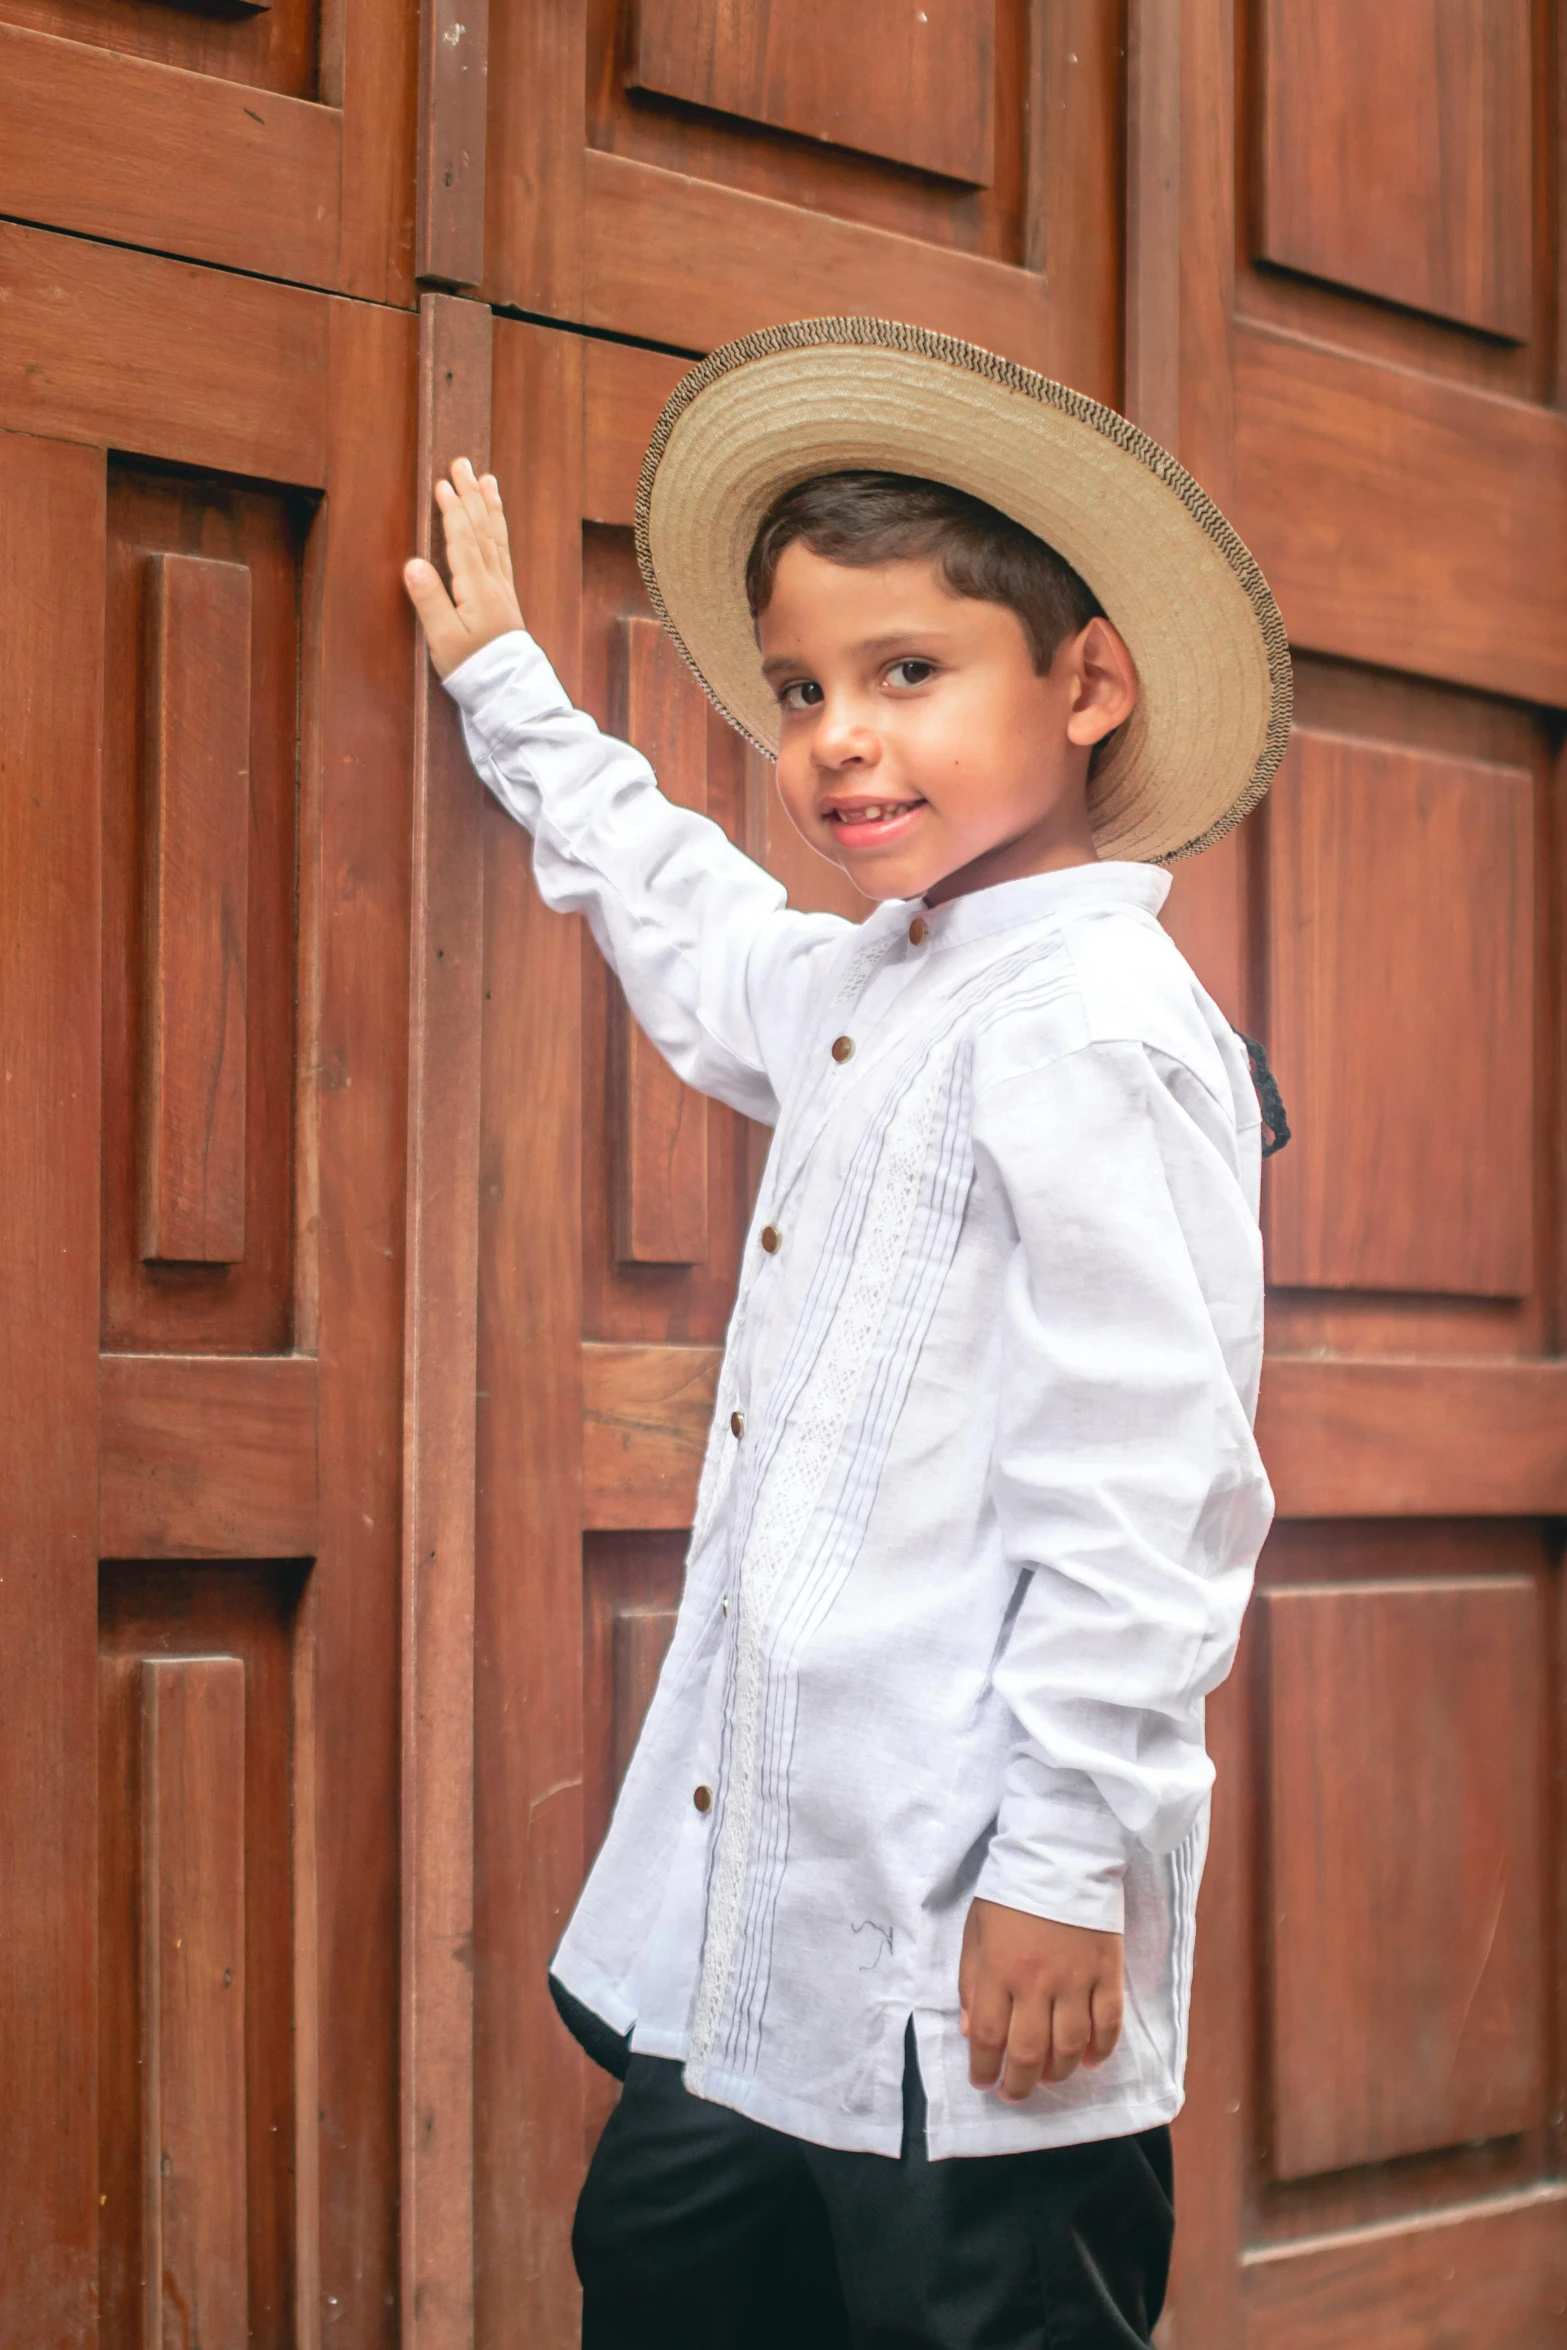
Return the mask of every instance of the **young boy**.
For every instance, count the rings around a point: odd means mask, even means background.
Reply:
[[[575,2230],[589,2350],[818,2350],[833,2344],[1008,2350],[1146,2344],[1162,2303],[1172,2224],[1168,2122],[1178,2108],[1209,1783],[1202,1701],[1228,1670],[1272,1502],[1250,1433],[1261,1349],[1258,1113],[1243,1049],[1158,924],[1167,859],[1218,835],[1261,794],[1282,750],[1290,692],[1281,626],[1256,567],[1194,482],[1120,418],[984,352],[878,321],[814,321],[716,352],[674,395],[644,469],[638,544],[654,601],[715,701],[776,763],[792,821],[876,906],[862,926],[801,912],[709,822],[664,801],[643,759],[572,708],[517,609],[498,488],[461,462],[440,490],[454,594],[421,562],[406,579],[480,774],[531,832],[545,900],[586,914],[639,1019],[684,1080],[777,1127],[745,1255],[674,1640],[610,1830],[554,1964],[561,2012],[625,2086],[591,2167]]]

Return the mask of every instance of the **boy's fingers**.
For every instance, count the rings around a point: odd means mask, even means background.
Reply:
[[[438,573],[429,563],[415,557],[404,565],[404,584],[423,629],[434,666],[443,679],[466,656],[467,634]]]
[[[1053,2081],[1063,2081],[1077,2069],[1090,2042],[1091,2020],[1087,1989],[1056,1998],[1054,2005],[1047,2077]]]
[[[1052,2003],[1046,1999],[1014,2004],[1006,2051],[1006,2062],[999,2092],[1005,2102],[1022,2102],[1033,2092],[1050,2057],[1053,2043]]]
[[[512,564],[509,543],[509,531],[497,479],[493,473],[487,473],[480,478],[480,485],[489,513],[491,533],[508,582],[512,580]]]
[[[969,2007],[970,2080],[972,2085],[983,2088],[993,2086],[1001,2073],[1006,2053],[1012,2014],[1012,2002],[1007,1994],[987,1984],[982,1976],[974,1985]]]
[[[472,528],[477,556],[485,571],[492,576],[501,576],[499,551],[495,544],[490,507],[471,462],[465,458],[459,458],[452,464],[451,479],[462,508]]]
[[[1082,2060],[1089,2069],[1104,2063],[1113,2052],[1119,2038],[1123,2019],[1123,1998],[1120,1985],[1100,1982],[1094,1986],[1091,2001],[1092,2028],[1089,2044]]]

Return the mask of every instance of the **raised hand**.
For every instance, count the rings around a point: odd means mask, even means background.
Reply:
[[[434,494],[442,515],[452,589],[450,595],[435,565],[415,557],[404,566],[404,583],[424,630],[432,663],[443,679],[486,643],[524,625],[513,579],[506,520],[497,481],[491,473],[479,478],[466,457],[453,462],[450,480],[437,481]]]

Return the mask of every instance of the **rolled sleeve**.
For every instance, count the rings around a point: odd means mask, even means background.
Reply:
[[[1119,1930],[1129,1844],[1170,1851],[1200,1816],[1213,1777],[1202,1734],[1204,1697],[1229,1671],[1272,1503],[1250,1426],[1261,1331],[1261,1246],[1240,1166],[1192,1119],[1140,1042],[1083,1043],[1036,1070],[1012,1070],[980,1098],[975,1145],[983,1177],[1003,1190],[1018,1232],[1001,1299],[1004,1342],[992,1491],[1008,1560],[1026,1579],[994,1681],[1017,1726],[995,1834],[978,1889],[986,1897],[1065,1922]]]

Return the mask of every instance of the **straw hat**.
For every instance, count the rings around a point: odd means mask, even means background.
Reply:
[[[1129,645],[1141,680],[1138,706],[1095,770],[1090,809],[1101,854],[1160,862],[1195,853],[1224,835],[1262,796],[1283,754],[1291,715],[1291,672],[1283,621],[1256,562],[1206,493],[1165,450],[1111,409],[995,354],[941,334],[873,318],[823,318],[773,328],[718,348],[683,379],[667,402],[644,461],[636,509],[637,552],[653,604],[713,702],[755,747],[776,756],[778,707],[763,678],[743,578],[758,523],[783,490],[815,475],[862,467],[937,479],[987,501],[1047,541],[1079,571]]]

